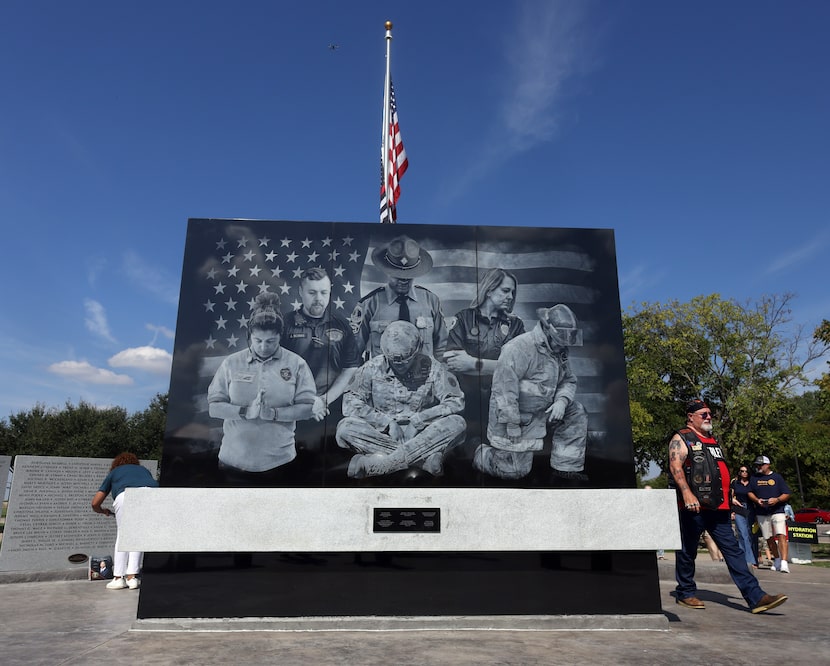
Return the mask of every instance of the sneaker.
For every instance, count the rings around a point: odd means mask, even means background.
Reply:
[[[789,598],[785,595],[773,595],[765,594],[751,610],[753,614],[763,613],[776,607],[784,603]]]
[[[782,573],[790,574],[790,571],[788,566],[788,562],[786,560],[782,560],[779,566],[778,570]]]
[[[702,601],[695,597],[689,597],[687,598],[677,598],[676,603],[683,606],[694,609],[705,609],[705,605]]]
[[[128,586],[123,577],[119,577],[121,578],[116,578],[111,581],[107,583],[106,588],[114,590],[119,589],[124,589]]]
[[[129,589],[134,590],[139,588],[140,587],[140,583],[138,579],[134,577],[127,580],[126,585]]]
[[[774,558],[772,569],[774,571],[780,571],[781,563],[782,562],[781,558]]]

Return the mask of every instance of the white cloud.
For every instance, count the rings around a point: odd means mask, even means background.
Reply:
[[[820,254],[824,256],[830,234],[822,232],[815,237],[811,239],[802,246],[781,255],[775,260],[771,262],[765,271],[768,275],[783,271],[793,266],[801,265],[813,257]]]
[[[120,351],[109,359],[108,362],[111,367],[132,368],[154,373],[163,374],[170,372],[172,360],[172,355],[168,352],[162,349],[150,346],[141,346],[143,347],[130,348]]]
[[[544,0],[540,2],[523,2],[515,31],[509,35],[507,57],[510,68],[511,89],[507,93],[503,116],[510,152],[520,152],[553,138],[558,126],[563,87],[566,81],[583,68],[584,48],[582,24],[585,4],[572,2]]]
[[[129,251],[124,254],[123,267],[129,279],[142,289],[152,294],[163,301],[174,305],[178,303],[179,280],[160,268],[147,263],[135,252]]]
[[[503,77],[507,83],[500,96],[505,100],[500,112],[499,122],[482,144],[483,148],[450,180],[443,198],[450,200],[464,193],[472,184],[497,168],[503,163],[540,144],[553,140],[562,120],[565,83],[594,68],[593,50],[598,28],[589,33],[584,25],[590,3],[564,0],[528,0],[518,4],[519,12],[514,26],[505,36],[507,69]]]
[[[109,328],[105,310],[102,304],[92,299],[85,299],[84,304],[86,312],[85,324],[88,330],[106,340],[110,342],[116,342]]]
[[[48,366],[49,372],[68,378],[83,382],[98,384],[121,385],[133,385],[133,379],[126,375],[118,374],[106,369],[96,367],[85,361],[81,362],[75,361],[62,361]]]
[[[145,324],[145,328],[153,332],[153,337],[149,345],[151,346],[155,345],[159,335],[161,335],[169,339],[173,339],[175,334],[174,331],[164,326],[150,324]]]

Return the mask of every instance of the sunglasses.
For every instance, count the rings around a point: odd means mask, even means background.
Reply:
[[[698,414],[696,412],[695,416],[697,416],[703,419],[708,419],[712,417],[712,415],[710,411],[706,411]]]
[[[740,468],[739,473],[748,473],[748,470],[746,469],[741,469]]]

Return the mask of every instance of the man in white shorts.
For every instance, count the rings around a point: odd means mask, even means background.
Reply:
[[[758,456],[755,461],[756,472],[750,479],[748,498],[755,504],[756,516],[763,536],[766,540],[774,559],[773,569],[782,573],[789,573],[788,556],[787,525],[785,507],[791,495],[791,489],[782,476],[770,469],[770,459],[765,456]]]

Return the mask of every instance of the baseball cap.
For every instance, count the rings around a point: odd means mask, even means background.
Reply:
[[[754,462],[755,466],[759,466],[765,464],[770,464],[770,461],[771,462],[769,458],[765,456],[758,456],[755,460]]]

